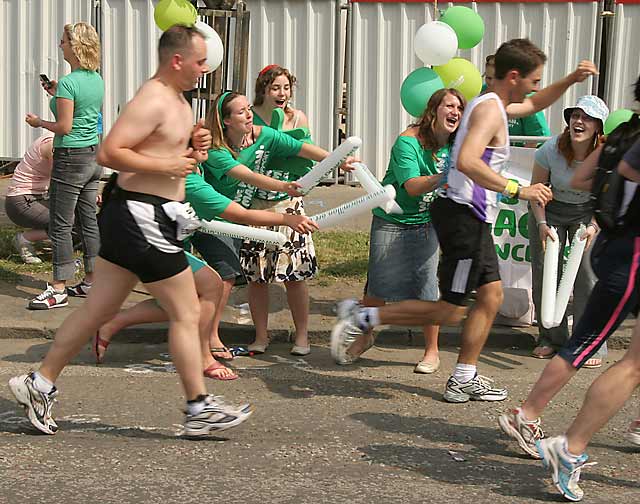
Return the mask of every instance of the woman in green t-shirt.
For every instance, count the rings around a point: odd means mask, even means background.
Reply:
[[[309,353],[308,335],[309,297],[306,281],[317,274],[318,264],[311,235],[300,235],[292,230],[280,227],[279,231],[285,233],[292,246],[281,252],[274,252],[255,242],[245,243],[240,253],[242,267],[249,284],[249,302],[256,330],[256,342],[253,347],[259,350],[268,342],[268,329],[269,283],[275,282],[284,284],[295,328],[295,345],[291,352],[295,355],[305,355]],[[311,142],[308,120],[304,112],[290,106],[296,79],[288,70],[278,65],[269,65],[260,72],[255,83],[254,104],[254,123],[265,126],[270,125],[304,142]],[[289,197],[285,194],[265,191],[256,191],[250,207],[278,213],[289,213],[305,215],[303,197]],[[271,157],[267,166],[266,174],[281,180],[294,181],[309,171],[314,162],[298,157]],[[279,124],[272,124],[273,113],[278,108],[284,114],[274,116],[283,120]]]
[[[33,114],[27,114],[26,121],[31,127],[42,127],[54,132],[53,166],[49,191],[50,220],[48,233],[52,244],[53,254],[53,280],[43,292],[30,301],[29,309],[48,309],[67,306],[67,294],[73,296],[85,296],[91,287],[95,259],[99,251],[99,233],[96,216],[96,200],[102,168],[96,164],[98,115],[102,106],[104,91],[104,83],[97,71],[100,61],[100,41],[95,29],[91,25],[81,22],[65,25],[60,45],[65,60],[71,67],[71,72],[57,81],[42,82],[43,87],[52,97],[49,105],[56,121],[45,121]],[[72,228],[75,220],[79,229],[83,253],[85,276],[81,283],[67,288],[65,284],[75,276],[75,261],[73,253]]]
[[[363,301],[364,306],[380,306],[390,302],[412,299],[435,301],[439,298],[437,273],[438,261],[438,242],[435,230],[430,224],[429,206],[435,198],[435,191],[441,180],[441,173],[445,167],[465,105],[464,97],[455,89],[441,89],[432,95],[420,120],[402,133],[392,147],[388,168],[382,183],[393,185],[396,190],[396,201],[403,210],[403,214],[387,214],[380,209],[374,209],[371,230],[367,284]],[[423,330],[425,339],[425,352],[423,358],[415,367],[416,373],[434,373],[440,366],[438,347],[439,326],[425,326]],[[349,349],[346,364],[353,362],[374,343],[372,334],[364,334]]]
[[[293,197],[299,197],[298,185],[295,181],[277,180],[266,175],[268,163],[271,157],[285,158],[295,156],[316,161],[322,161],[329,153],[320,147],[296,139],[291,136],[266,126],[254,125],[254,115],[248,100],[244,95],[233,92],[224,92],[216,99],[207,119],[207,126],[211,131],[213,139],[208,159],[202,166],[205,180],[219,192],[239,203],[246,208],[250,208],[258,189],[283,193]],[[263,353],[268,345],[268,336],[266,332],[262,334],[256,333],[256,340],[249,348],[256,353]],[[234,243],[234,247],[225,247],[225,264],[235,270],[234,260],[239,262],[239,251]],[[293,351],[299,354],[305,354],[310,352],[305,332],[304,339],[296,340]],[[226,279],[221,307],[226,304],[231,288],[235,282],[235,276]],[[264,253],[274,254],[289,253],[295,245],[289,239],[280,250],[267,249]],[[194,243],[203,240],[212,241],[215,237],[200,234],[193,237]],[[261,320],[261,315],[252,311],[253,320]],[[351,158],[344,162],[343,168],[350,168]]]

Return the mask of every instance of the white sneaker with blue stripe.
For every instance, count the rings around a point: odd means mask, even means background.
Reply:
[[[588,456],[583,454],[573,460],[567,455],[566,448],[566,436],[557,436],[551,438],[543,439],[535,443],[544,467],[551,470],[553,483],[563,496],[567,500],[575,502],[582,500],[584,493],[578,484],[580,479],[581,469],[587,465],[593,465],[596,463],[591,463],[587,464]]]

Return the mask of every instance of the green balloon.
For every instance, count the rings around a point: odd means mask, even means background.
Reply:
[[[451,88],[458,89],[468,102],[480,93],[482,86],[482,76],[479,70],[469,61],[465,59],[456,57],[452,59],[444,65],[434,67],[434,71],[439,75],[446,88]]]
[[[624,109],[617,109],[609,114],[604,124],[604,134],[608,135],[621,124],[626,122],[630,120],[633,114],[632,110]]]
[[[453,28],[458,38],[458,47],[461,49],[468,49],[477,45],[483,38],[485,28],[483,20],[478,13],[467,7],[461,6],[454,6],[446,10],[440,21],[445,23]]]
[[[187,0],[161,0],[156,6],[154,10],[154,19],[159,29],[165,31],[173,25],[180,24],[188,26],[192,26],[196,22],[197,16],[197,11],[193,5]]]
[[[415,117],[420,117],[424,111],[429,100],[434,92],[444,87],[442,80],[432,68],[422,67],[413,71],[407,76],[402,84],[400,92],[401,102],[405,110],[411,115]]]

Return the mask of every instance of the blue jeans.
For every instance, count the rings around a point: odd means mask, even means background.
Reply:
[[[371,228],[369,262],[366,294],[390,302],[412,299],[431,301],[437,301],[439,296],[437,272],[439,259],[437,234],[431,224],[408,225],[393,223],[373,215]]]
[[[74,217],[77,222],[83,257],[85,272],[89,273],[93,271],[96,256],[98,255],[100,243],[96,214],[96,200],[102,168],[95,161],[97,145],[79,148],[54,148],[53,165],[49,193],[50,220],[48,233],[52,243],[53,255],[53,277],[55,281],[65,281],[73,278],[75,271],[72,236]]]

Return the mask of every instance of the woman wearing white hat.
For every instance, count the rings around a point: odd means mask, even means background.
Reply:
[[[564,109],[564,116],[567,126],[563,133],[550,139],[536,152],[531,184],[550,183],[553,189],[553,199],[546,207],[530,206],[528,223],[533,281],[533,295],[537,319],[540,323],[541,297],[543,276],[544,246],[551,227],[556,227],[560,243],[560,254],[558,280],[561,276],[565,245],[569,245],[581,224],[587,225],[587,248],[598,229],[591,215],[590,192],[571,190],[570,181],[576,168],[598,145],[609,110],[601,99],[593,95],[579,97],[575,106]],[[575,325],[581,316],[596,279],[589,264],[589,254],[584,253],[574,288],[573,313]],[[533,355],[539,358],[550,358],[565,343],[569,336],[566,314],[560,326],[547,330],[539,324],[539,339]],[[587,362],[584,367],[600,367],[607,348],[603,346],[600,352]]]

